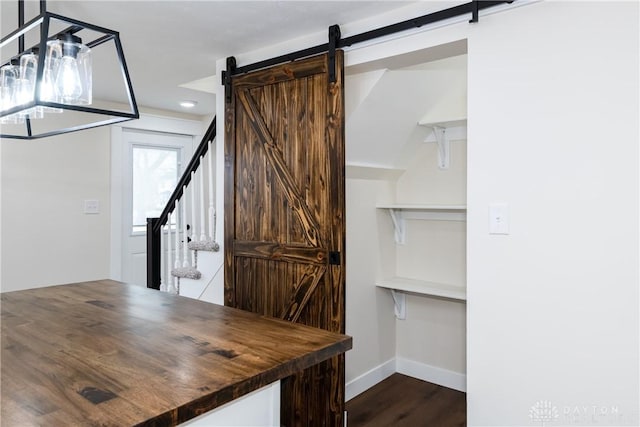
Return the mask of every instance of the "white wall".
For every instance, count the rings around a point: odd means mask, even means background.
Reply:
[[[375,207],[388,192],[389,182],[376,180],[354,179],[346,179],[346,332],[354,337],[353,349],[346,353],[346,373],[347,383],[395,357],[396,350],[395,335],[395,320],[391,296],[388,290],[374,287],[375,280],[383,275],[382,270],[394,261],[394,245],[380,246],[379,241],[393,241],[393,229],[390,223],[385,223],[386,227],[379,227],[380,216]]]
[[[109,130],[105,126],[81,132],[30,141],[2,140],[2,240],[2,267],[1,290],[7,291],[79,281],[109,278],[109,222],[110,218],[109,175]],[[94,199],[100,202],[100,213],[89,215],[83,213],[83,203],[84,199]]]
[[[557,425],[638,425],[639,386],[638,199],[638,119],[639,31],[637,2],[547,2],[488,17],[470,31],[469,45],[468,282],[468,405],[470,425],[541,425],[529,416],[529,409],[540,400],[548,400],[558,409]],[[487,206],[493,202],[509,202],[511,235],[495,236],[487,233]],[[613,415],[599,413],[613,408],[618,412]]]
[[[111,202],[111,176],[110,127],[100,127],[83,131],[30,141],[3,139],[1,143],[1,189],[2,193],[1,240],[2,248],[0,290],[7,291],[74,282],[110,278]],[[99,200],[101,213],[95,215],[83,214],[83,201],[87,199]],[[194,116],[143,109],[144,113],[194,119]],[[59,119],[73,121],[73,113],[65,112]]]

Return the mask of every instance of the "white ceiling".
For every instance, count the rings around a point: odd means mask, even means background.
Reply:
[[[326,31],[330,25],[350,23],[416,3],[402,0],[390,1],[93,1],[50,1],[46,3],[49,11],[114,30],[119,31],[137,100],[140,106],[204,115],[214,113],[215,98],[213,94],[179,86],[214,75],[216,60],[232,55],[250,51],[309,34]],[[17,0],[0,0],[1,28],[3,37],[17,27]],[[38,1],[26,0],[26,21],[38,14]],[[424,1],[424,13],[450,6],[452,2],[434,2]],[[180,100],[197,100],[198,106],[188,111],[178,105]],[[94,97],[109,99],[109,93],[94,93]]]

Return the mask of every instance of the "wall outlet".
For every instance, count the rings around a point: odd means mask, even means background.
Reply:
[[[99,204],[99,200],[84,200],[84,214],[98,214],[100,213]]]

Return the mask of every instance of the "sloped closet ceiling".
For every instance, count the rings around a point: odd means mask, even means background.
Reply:
[[[443,117],[464,117],[466,113],[466,93],[467,89],[466,54],[399,69],[377,70],[346,76],[346,157],[347,165],[404,169],[419,146],[425,139],[430,138],[432,129],[417,124],[421,121],[437,122]]]

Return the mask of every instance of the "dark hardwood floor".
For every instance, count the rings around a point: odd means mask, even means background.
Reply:
[[[420,427],[454,427],[466,425],[466,394],[461,392],[416,379],[400,374],[395,374],[370,389],[347,402],[346,407],[348,414],[348,427],[357,427],[361,426],[374,427]]]

